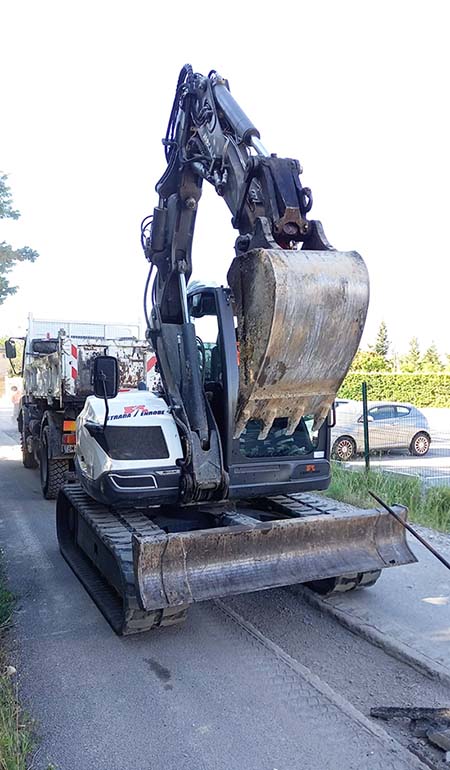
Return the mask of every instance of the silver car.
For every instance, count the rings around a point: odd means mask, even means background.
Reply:
[[[368,426],[370,451],[374,450],[385,451],[392,449],[408,449],[411,454],[423,457],[430,449],[431,439],[428,422],[424,414],[411,404],[394,402],[370,402],[368,406]],[[364,430],[362,408],[362,403],[355,401],[342,401],[336,405],[336,425],[332,428],[331,435],[332,457],[338,460],[347,461],[353,458],[356,454],[364,452]]]

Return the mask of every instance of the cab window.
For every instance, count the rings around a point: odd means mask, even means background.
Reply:
[[[258,438],[262,426],[260,421],[254,420],[249,421],[239,439],[239,450],[241,455],[248,458],[295,456],[303,456],[311,453],[317,441],[317,435],[311,434],[313,419],[308,417],[301,419],[296,429],[292,435],[286,434],[287,418],[276,418],[268,435],[264,440]]]
[[[221,363],[219,328],[214,296],[206,294],[196,294],[189,298],[190,321],[195,325],[199,358],[203,381],[221,383],[223,378]]]

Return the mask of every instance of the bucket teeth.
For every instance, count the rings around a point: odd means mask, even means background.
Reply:
[[[251,419],[251,413],[249,409],[245,409],[240,412],[239,417],[236,421],[235,425],[234,438],[239,438],[244,430],[248,421]]]
[[[295,415],[288,418],[286,430],[286,435],[290,436],[294,433],[296,428],[300,421],[303,416],[303,410],[299,411]]]
[[[265,440],[267,437],[272,427],[274,419],[276,418],[276,410],[266,409],[263,415],[261,415],[260,420],[262,426],[258,436],[258,440]]]
[[[314,421],[313,425],[313,429],[314,431],[319,430],[323,423],[327,417],[329,410],[330,407],[325,407],[316,415]]]

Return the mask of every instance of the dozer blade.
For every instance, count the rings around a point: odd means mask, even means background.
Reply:
[[[364,326],[369,300],[369,281],[366,266],[357,252],[321,251],[288,251],[280,249],[256,249],[234,259],[227,277],[234,294],[239,326],[240,360],[239,393],[235,424],[235,438],[240,435],[249,419],[260,420],[262,424],[260,439],[266,438],[275,417],[288,418],[287,433],[293,433],[302,416],[315,416],[315,428],[319,428],[326,417],[357,350]]]
[[[261,523],[245,513],[235,514],[236,525],[197,531],[164,534],[160,532],[146,537],[133,535],[134,570],[138,599],[145,611],[184,605],[195,602],[274,587],[301,583],[349,574],[375,571],[392,566],[416,561],[406,542],[404,529],[388,512],[373,510],[358,510],[347,506],[344,511]],[[396,512],[406,517],[406,509],[396,505]]]

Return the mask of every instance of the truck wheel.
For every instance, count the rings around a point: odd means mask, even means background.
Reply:
[[[69,460],[63,459],[53,459],[49,458],[49,443],[48,439],[49,429],[47,425],[43,430],[42,434],[40,460],[40,470],[41,486],[43,494],[46,499],[56,499],[59,491],[65,482],[66,478],[66,474],[69,470]]]
[[[19,417],[19,423],[21,426],[20,434],[22,455],[22,459],[24,467],[28,469],[34,469],[38,467],[38,464],[34,455],[34,453],[28,451],[26,442],[26,438],[25,429],[23,423],[23,417]]]

